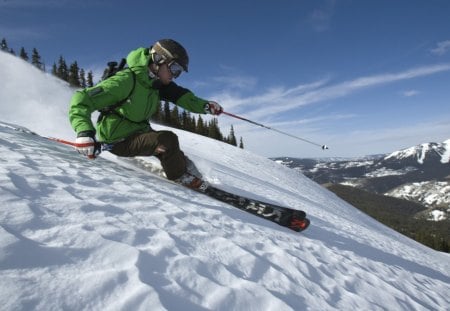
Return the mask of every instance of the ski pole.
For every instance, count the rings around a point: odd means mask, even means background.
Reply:
[[[45,137],[46,139],[57,142],[63,144],[71,146],[77,148],[91,147],[92,145],[92,143],[78,143],[61,139],[57,138],[49,137]],[[93,159],[101,153],[99,152],[94,155],[89,155],[88,158]],[[97,144],[96,142],[95,144]],[[100,152],[100,149],[99,150]]]
[[[93,144],[91,143],[78,143],[65,140],[57,138],[49,137],[44,137],[46,138],[52,141],[53,141],[67,145],[72,146],[78,148],[89,147]]]
[[[242,117],[234,114],[223,111],[222,113],[231,117],[233,117],[250,123],[267,129],[272,130],[281,134],[312,144],[320,147],[324,150],[330,148],[326,145],[322,145],[306,139],[299,137],[294,135],[265,125],[248,119]]]

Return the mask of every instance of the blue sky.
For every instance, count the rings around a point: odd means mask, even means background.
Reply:
[[[303,1],[299,0],[273,1],[260,0],[200,1],[127,1],[114,1],[0,0],[0,37],[7,39],[9,46],[18,51],[22,46],[29,51],[36,46],[49,68],[62,54],[68,62],[77,60],[81,67],[99,73],[107,61],[122,57],[136,47],[151,45],[156,39],[169,37],[181,42],[190,54],[190,70],[176,81],[201,97],[217,100],[227,111],[318,143],[330,145],[330,149],[324,152],[316,146],[225,116],[218,119],[226,134],[232,123],[238,137],[243,136],[246,148],[264,156],[292,156],[296,157],[353,156],[390,152],[428,141],[442,142],[450,137],[450,1],[442,0],[334,0]]]

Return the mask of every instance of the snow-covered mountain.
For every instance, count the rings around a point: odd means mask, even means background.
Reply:
[[[424,182],[420,182],[402,185],[386,193],[386,195],[401,198],[418,202],[426,206],[446,206],[450,209],[450,182],[428,181]]]
[[[440,143],[425,143],[389,154],[357,159],[340,159],[336,160],[277,158],[273,160],[298,170],[319,183],[338,183],[353,186],[376,193],[411,200],[422,204],[429,208],[439,208],[450,216],[449,212],[445,212],[450,206],[450,139]]]
[[[308,230],[299,234],[169,182],[128,161],[104,153],[98,160],[90,161],[79,155],[70,148],[29,132],[22,127],[45,136],[56,136],[67,132],[68,123],[58,123],[58,118],[42,119],[43,125],[35,122],[34,109],[45,112],[53,99],[53,90],[62,94],[70,93],[68,87],[45,75],[46,92],[41,93],[37,87],[26,96],[21,80],[8,79],[8,88],[0,83],[0,172],[0,302],[3,310],[349,310],[446,310],[450,304],[450,256],[437,252],[401,235],[370,218],[298,172],[241,149],[189,133],[177,130],[182,148],[195,163],[208,181],[220,187],[260,199],[274,201],[304,210],[309,214],[312,224]],[[43,81],[30,65],[0,52],[0,75],[8,78],[8,65],[13,63],[16,72],[29,77],[36,74],[36,82],[29,80],[30,88]],[[10,110],[11,102],[5,99],[21,98],[13,103],[18,107],[32,103],[33,108],[24,115]],[[141,158],[155,168],[158,164],[153,159]]]
[[[440,143],[425,143],[420,145],[394,152],[384,158],[385,161],[392,160],[403,160],[408,159],[413,161],[417,161],[419,164],[423,164],[426,162],[435,162],[436,160],[441,163],[446,164],[450,163],[450,139]]]

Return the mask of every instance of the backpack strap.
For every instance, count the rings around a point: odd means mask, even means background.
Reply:
[[[104,117],[111,114],[115,114],[120,116],[123,118],[125,117],[123,116],[116,111],[116,109],[120,107],[126,103],[127,102],[134,91],[136,84],[136,75],[131,68],[127,68],[123,70],[129,69],[132,74],[133,80],[133,85],[130,91],[126,97],[122,100],[116,103],[106,107],[99,110],[100,114],[97,120],[97,123],[101,122]]]

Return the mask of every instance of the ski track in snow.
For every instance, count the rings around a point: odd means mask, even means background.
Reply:
[[[66,124],[47,122],[41,129],[33,116],[17,116],[3,104],[14,98],[20,98],[20,103],[37,94],[40,100],[33,101],[34,108],[45,111],[51,93],[68,94],[66,86],[46,75],[44,93],[36,86],[22,93],[23,82],[18,77],[26,77],[31,84],[42,75],[29,65],[7,54],[0,53],[0,75],[10,77],[6,85],[0,85],[0,178],[0,300],[2,310],[370,310],[450,310],[450,256],[430,249],[380,224],[297,172],[243,150],[177,130],[182,148],[196,164],[207,180],[220,187],[305,210],[313,223],[308,230],[299,234],[164,180],[107,153],[95,161],[89,161],[71,149],[8,124],[18,122],[43,135],[55,136],[59,133],[67,133]]]

